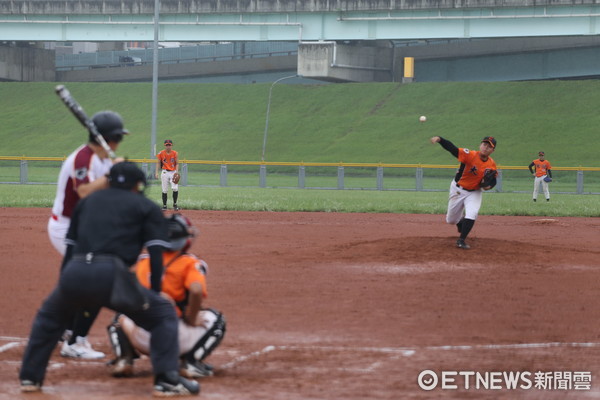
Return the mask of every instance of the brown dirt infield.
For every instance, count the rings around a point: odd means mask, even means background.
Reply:
[[[216,366],[216,376],[202,380],[201,398],[254,400],[413,399],[445,398],[464,399],[575,399],[600,397],[600,342],[599,218],[480,217],[471,235],[469,252],[455,248],[456,230],[437,215],[183,211],[202,230],[192,249],[210,264],[208,305],[223,311],[228,323],[228,332],[222,344],[208,360]],[[25,395],[18,392],[17,371],[34,313],[56,282],[60,260],[45,234],[49,209],[0,208],[2,264],[0,323],[0,399],[139,399],[151,396],[151,369],[147,358],[136,363],[136,376],[127,380],[109,378],[104,362],[79,362],[61,358],[57,351],[52,357],[43,394]],[[472,388],[447,389],[421,390],[416,380],[422,370],[445,371],[473,371],[483,374],[498,371],[532,372],[562,372],[587,372],[592,376],[591,389],[478,389]],[[110,355],[105,329],[111,315],[104,310],[89,336],[94,346]]]

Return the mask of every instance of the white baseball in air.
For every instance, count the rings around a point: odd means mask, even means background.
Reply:
[[[426,116],[422,115],[424,116],[420,116],[419,121],[422,122],[426,122],[427,120]]]

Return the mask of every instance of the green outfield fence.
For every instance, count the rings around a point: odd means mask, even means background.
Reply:
[[[181,186],[287,188],[312,189],[365,190],[447,191],[457,165],[358,163],[272,162],[184,160],[180,160]],[[0,184],[55,184],[61,166],[66,157],[48,157],[0,156]],[[600,167],[554,167],[552,171],[554,180],[550,186],[551,193],[590,194],[600,194]],[[533,188],[533,180],[527,166],[499,166],[499,174],[498,185],[491,191],[500,192],[531,192]],[[142,168],[150,179],[150,184],[159,184],[152,179],[157,161],[150,159],[130,159]]]

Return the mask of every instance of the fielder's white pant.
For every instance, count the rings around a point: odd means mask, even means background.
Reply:
[[[544,175],[539,177],[535,177],[534,182],[533,199],[536,200],[538,196],[538,193],[540,182],[546,199],[549,199],[550,197],[549,191],[549,187],[548,183],[544,181],[544,178],[548,175]]]
[[[162,169],[161,179],[162,193],[168,193],[169,185],[173,192],[178,191],[178,184],[174,183],[172,180],[175,171],[170,171]]]
[[[217,316],[211,311],[203,310],[198,313],[196,322],[201,326],[191,326],[185,323],[180,319],[178,323],[179,353],[180,356],[190,351],[194,346],[213,326],[217,320]],[[134,348],[139,352],[146,355],[150,355],[150,333],[137,325],[125,315],[119,315],[119,322],[125,334],[126,334]]]
[[[58,216],[55,220],[52,216],[48,222],[47,229],[49,238],[51,243],[56,250],[64,257],[66,250],[65,238],[70,224],[70,218],[62,216]]]
[[[482,190],[468,191],[459,187],[453,179],[450,186],[448,208],[446,216],[446,222],[449,224],[456,224],[464,217],[468,219],[476,220],[482,203]]]

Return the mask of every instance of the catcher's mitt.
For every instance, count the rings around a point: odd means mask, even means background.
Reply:
[[[552,178],[551,178],[548,176],[546,176],[543,180],[548,183],[548,182],[552,182]]]
[[[489,169],[485,171],[484,176],[481,182],[481,187],[485,189],[485,190],[489,190],[495,186],[497,182],[496,178],[497,174],[497,170]]]
[[[178,184],[178,181],[179,183],[181,177],[180,173],[176,172],[176,174],[175,172],[172,178],[172,182],[176,184]]]

